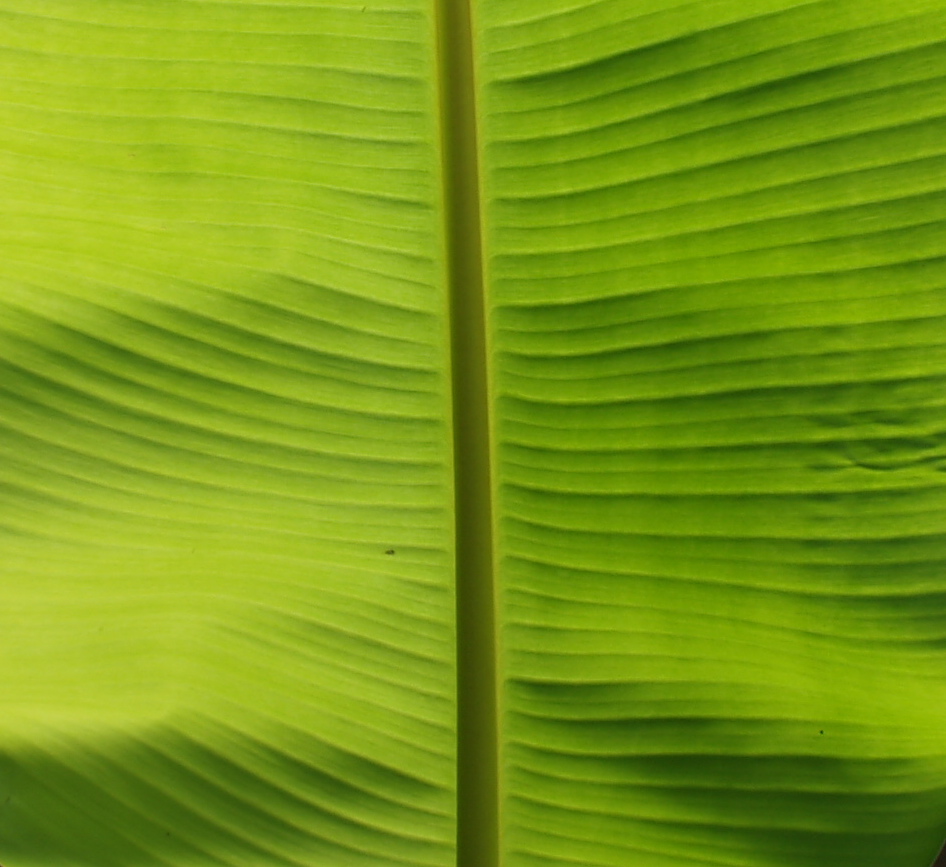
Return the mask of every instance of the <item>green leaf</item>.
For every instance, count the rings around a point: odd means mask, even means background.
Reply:
[[[454,860],[455,652],[448,351],[430,16],[419,2],[362,11],[361,4],[270,6],[233,3],[32,2],[3,4],[2,278],[0,323],[3,477],[0,659],[0,862],[6,867],[174,865],[443,865]]]
[[[311,867],[325,865],[533,867],[927,867],[946,833],[946,400],[946,122],[946,1],[704,0],[325,0],[1,0],[0,9],[0,860],[4,867]]]
[[[516,3],[482,0],[481,116],[493,342],[502,642],[504,851],[511,866],[632,865],[928,865],[942,839],[946,814],[944,639],[946,628],[944,437],[944,105],[946,6],[848,3]]]

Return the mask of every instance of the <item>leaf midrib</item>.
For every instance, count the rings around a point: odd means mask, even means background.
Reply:
[[[497,686],[491,461],[486,329],[471,4],[469,0],[436,0],[438,65],[447,278],[449,286],[453,411],[457,635],[457,867],[496,867],[499,863]]]

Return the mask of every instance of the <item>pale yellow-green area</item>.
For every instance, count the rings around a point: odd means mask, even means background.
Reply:
[[[0,858],[5,867],[448,865],[455,863],[456,689],[451,390],[433,9],[425,1],[284,3],[93,0],[9,1],[0,4]]]

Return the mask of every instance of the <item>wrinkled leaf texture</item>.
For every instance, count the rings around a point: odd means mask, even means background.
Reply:
[[[478,0],[473,3],[487,319],[499,651],[501,855],[508,867],[926,867],[946,831],[946,231],[946,2],[938,0]],[[0,862],[6,867],[454,865],[456,729],[453,479],[450,350],[435,8],[428,0],[2,0],[0,27]]]

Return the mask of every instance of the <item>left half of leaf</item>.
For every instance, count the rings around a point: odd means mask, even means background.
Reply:
[[[0,862],[6,867],[175,865],[446,865],[454,861],[455,676],[450,403],[433,41],[429,5],[418,0],[254,3],[193,0],[3,0],[0,4],[0,637]]]

